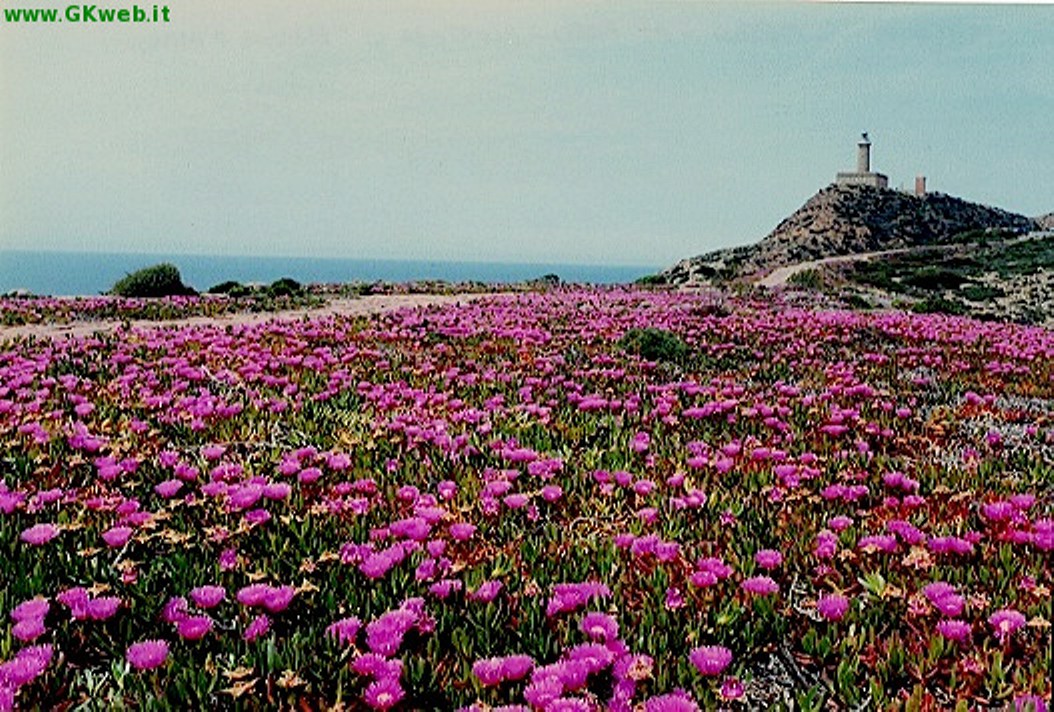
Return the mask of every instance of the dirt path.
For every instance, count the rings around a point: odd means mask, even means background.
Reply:
[[[418,294],[370,295],[357,298],[333,298],[320,307],[267,312],[241,312],[210,317],[196,316],[172,320],[132,320],[131,327],[137,329],[205,325],[218,326],[256,324],[274,320],[294,320],[310,317],[322,317],[334,315],[355,316],[384,313],[401,309],[425,306],[464,303],[495,295],[489,293],[460,294]],[[97,321],[76,321],[68,323],[46,323],[9,326],[0,326],[0,341],[22,337],[53,338],[80,337],[98,333],[110,333],[123,323],[117,320],[101,320]]]
[[[847,263],[872,259],[878,257],[906,252],[913,248],[899,248],[897,249],[831,257],[780,267],[775,269],[757,281],[758,285],[770,288],[784,286],[790,277],[800,272],[826,265]]]
[[[800,272],[826,265],[846,263],[868,260],[879,257],[923,249],[933,249],[950,250],[967,246],[967,243],[951,243],[938,245],[919,246],[831,257],[779,267],[758,280],[756,284],[771,288],[785,285],[790,277]],[[1054,235],[1054,231],[1038,231],[1001,241],[1003,247],[1031,240],[1044,239]],[[992,245],[999,245],[999,242],[993,242]]]

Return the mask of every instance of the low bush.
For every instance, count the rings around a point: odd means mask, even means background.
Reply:
[[[304,288],[299,282],[291,278],[285,277],[272,282],[266,289],[268,296],[273,297],[298,296],[304,293]]]
[[[138,270],[127,275],[114,284],[109,293],[117,296],[139,298],[156,298],[160,297],[193,295],[197,292],[183,283],[179,270],[173,265],[169,263],[162,263]]]
[[[680,362],[689,354],[690,348],[680,337],[671,332],[655,328],[640,328],[628,330],[619,342],[620,347],[625,351],[650,361]]]

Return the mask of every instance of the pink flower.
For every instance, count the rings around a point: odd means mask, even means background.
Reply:
[[[777,568],[782,564],[783,559],[782,554],[778,551],[770,549],[765,549],[758,551],[755,555],[755,561],[757,565],[764,569],[769,570]]]
[[[519,680],[526,676],[534,666],[534,661],[530,656],[519,654],[517,655],[512,655],[501,658],[502,675],[507,680]]]
[[[590,612],[583,617],[580,623],[580,630],[593,640],[602,642],[618,639],[619,628],[618,624],[614,618],[607,614],[599,612]]]
[[[970,624],[961,620],[943,619],[937,623],[936,629],[941,636],[947,639],[960,643],[967,641],[970,637],[972,629]]]
[[[711,677],[718,676],[726,669],[733,659],[732,651],[722,646],[702,646],[692,650],[689,655],[690,662],[702,675]]]
[[[1026,617],[1018,611],[1013,609],[1001,609],[992,614],[987,620],[994,630],[994,634],[1000,641],[1004,640],[1026,624]]]
[[[240,589],[236,595],[236,600],[243,605],[251,607],[255,607],[263,605],[266,598],[271,591],[271,586],[260,583],[249,584]]]
[[[236,567],[238,563],[238,559],[237,550],[229,548],[222,551],[219,557],[219,563],[221,570],[226,571],[230,570]]]
[[[938,581],[926,585],[923,589],[923,593],[933,606],[943,615],[950,618],[960,615],[964,607],[964,599],[957,592],[955,587],[945,582]]]
[[[10,612],[11,618],[17,622],[29,619],[43,619],[48,613],[50,609],[50,603],[48,599],[43,597],[38,597],[24,601],[17,606]]]
[[[4,682],[17,688],[32,682],[46,669],[53,656],[53,647],[49,644],[24,647],[18,651],[14,658],[0,665],[0,691],[4,686]]]
[[[831,594],[822,596],[817,600],[816,607],[819,614],[828,621],[837,621],[842,619],[848,611],[849,606],[849,602],[847,598],[838,594]]]
[[[742,684],[737,677],[729,677],[724,680],[720,689],[720,696],[725,700],[731,700],[740,699],[744,694],[744,689]]]
[[[177,631],[181,638],[194,641],[199,640],[209,633],[212,630],[213,622],[211,618],[207,616],[191,616],[182,620],[177,623]]]
[[[289,605],[296,594],[296,590],[292,586],[286,585],[279,587],[270,587],[263,598],[262,605],[269,613],[277,613],[285,610]]]
[[[190,591],[190,596],[196,606],[203,609],[208,609],[216,607],[226,599],[226,591],[224,587],[213,585],[207,585],[195,588]]]
[[[58,527],[51,523],[40,523],[26,529],[22,532],[20,537],[23,542],[33,546],[40,546],[50,541],[59,535],[60,531]]]
[[[700,708],[696,702],[684,691],[675,691],[675,692],[650,698],[645,701],[644,708],[645,712],[699,712]]]
[[[88,617],[94,620],[106,620],[113,616],[121,605],[121,599],[117,597],[99,597],[90,599],[87,603],[87,611]]]
[[[474,592],[468,594],[469,599],[477,602],[488,603],[494,600],[500,593],[503,588],[503,582],[496,580],[483,582]]]
[[[363,700],[371,709],[386,710],[395,706],[404,698],[405,692],[397,680],[390,677],[384,677],[376,680],[367,686],[363,694]]]
[[[256,617],[243,632],[243,639],[247,642],[252,642],[264,635],[270,630],[270,618],[265,614],[261,614]]]
[[[162,610],[161,617],[165,622],[172,623],[177,623],[187,617],[187,600],[183,597],[171,597],[166,603]]]
[[[458,522],[449,526],[450,537],[457,541],[465,541],[472,537],[476,530],[476,527],[470,523]]]
[[[44,623],[44,616],[19,620],[11,629],[12,636],[22,642],[28,642],[33,640],[42,635],[46,632],[46,627]]]
[[[779,592],[779,585],[771,578],[767,576],[756,576],[744,580],[741,585],[744,591],[757,595],[770,595]]]
[[[148,640],[132,644],[127,650],[126,659],[136,670],[147,670],[160,667],[166,662],[169,651],[168,642],[161,640]]]
[[[326,634],[333,637],[341,644],[353,644],[361,626],[361,622],[359,618],[355,617],[347,617],[334,622],[326,630]]]
[[[353,671],[359,674],[366,675],[377,679],[388,678],[399,680],[403,671],[403,660],[395,659],[389,660],[383,656],[373,653],[366,653],[355,658],[350,666]]]
[[[170,479],[157,484],[154,488],[155,493],[164,498],[172,498],[178,493],[183,486],[183,482],[178,479]]]
[[[502,658],[487,658],[476,661],[473,665],[472,669],[473,673],[483,686],[495,686],[501,683],[504,679],[502,664]]]
[[[124,546],[129,540],[134,531],[131,527],[125,526],[115,526],[103,533],[102,538],[108,547],[117,548]]]

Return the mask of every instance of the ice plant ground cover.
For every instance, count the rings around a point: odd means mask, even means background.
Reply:
[[[803,708],[893,705],[1046,708],[1050,701],[1054,451],[1054,334],[1046,330],[936,316],[797,309],[771,299],[608,290],[553,290],[358,318],[330,317],[237,326],[123,330],[84,338],[8,340],[0,349],[0,708],[107,707],[494,708],[660,710],[793,704]],[[689,348],[674,364],[645,362],[618,346],[628,329],[673,331]]]

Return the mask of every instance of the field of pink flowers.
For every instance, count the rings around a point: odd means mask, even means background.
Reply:
[[[940,316],[798,309],[771,299],[608,290],[554,290],[357,318],[335,316],[239,326],[124,330],[83,338],[7,340],[0,352],[0,708],[368,709],[680,710],[769,706],[1046,709],[1051,697],[1051,553],[1054,543],[1054,336],[1047,330]],[[688,344],[682,358],[655,363],[626,352],[619,341],[632,328],[667,329]]]

